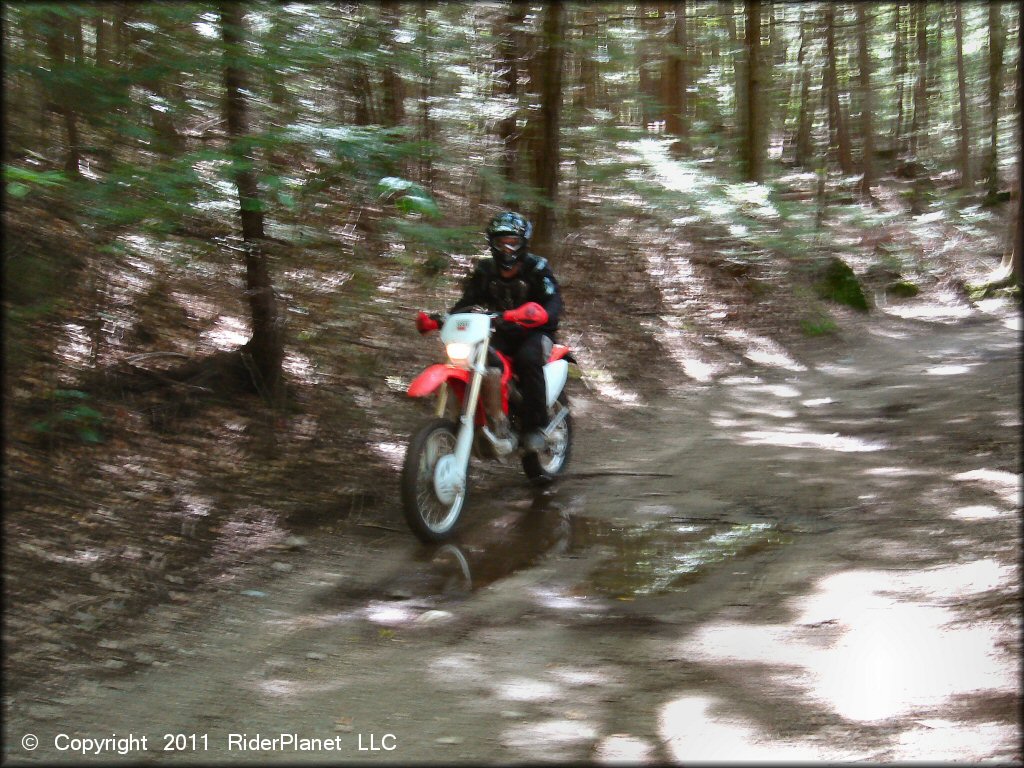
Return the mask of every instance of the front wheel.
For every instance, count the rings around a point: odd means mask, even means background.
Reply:
[[[564,418],[547,438],[545,447],[539,453],[528,453],[522,456],[522,464],[525,474],[537,484],[548,484],[562,473],[570,460],[573,434],[571,414],[566,413]],[[569,404],[567,395],[564,391],[558,395],[557,406],[549,411],[549,421],[562,408],[568,410]]]
[[[456,465],[455,452],[457,429],[455,423],[446,419],[436,419],[423,426],[411,439],[405,458],[401,479],[401,490],[404,518],[411,529],[424,543],[442,542],[450,536],[459,520],[466,501],[468,486],[466,474]]]

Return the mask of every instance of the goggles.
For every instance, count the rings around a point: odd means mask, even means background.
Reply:
[[[498,235],[491,238],[491,242],[492,246],[508,254],[514,254],[523,246],[524,239],[516,235]]]

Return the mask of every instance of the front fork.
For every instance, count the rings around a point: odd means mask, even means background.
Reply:
[[[483,378],[486,373],[486,364],[489,345],[485,343],[479,345],[480,349],[473,367],[473,374],[463,403],[459,420],[460,424],[453,456],[455,465],[459,472],[459,485],[464,488],[468,474],[468,464],[470,459],[474,437],[476,409],[480,394]],[[440,417],[445,416],[450,387],[446,383],[440,390],[436,407],[436,414]]]

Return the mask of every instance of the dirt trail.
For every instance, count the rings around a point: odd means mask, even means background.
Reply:
[[[341,536],[320,536],[252,576],[250,583],[210,592],[202,618],[183,626],[154,624],[150,635],[104,641],[130,656],[148,652],[161,659],[132,673],[107,670],[69,681],[64,695],[44,701],[27,692],[7,706],[4,756],[11,763],[84,759],[80,750],[104,747],[103,762],[135,760],[488,762],[557,761],[853,760],[1020,761],[1019,518],[1020,344],[1010,311],[998,308],[950,325],[888,318],[873,322],[840,359],[820,357],[789,368],[753,366],[718,381],[633,407],[611,407],[592,391],[574,392],[578,433],[571,473],[553,489],[535,493],[514,470],[485,470],[466,527],[451,547],[423,548],[395,522],[396,530],[353,526]],[[121,757],[110,749],[142,745],[82,740],[147,736],[146,748]],[[34,752],[23,748],[25,734],[39,737]]]

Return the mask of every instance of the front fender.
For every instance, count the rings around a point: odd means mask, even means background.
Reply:
[[[448,381],[456,381],[466,385],[470,383],[471,371],[443,364],[435,364],[426,369],[410,383],[406,394],[412,397],[424,397],[433,393],[443,384]]]

